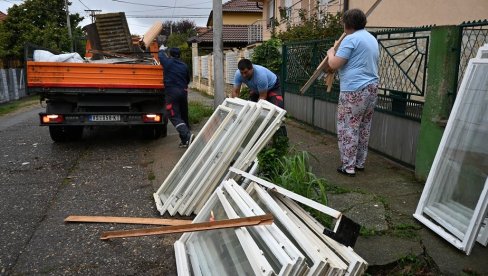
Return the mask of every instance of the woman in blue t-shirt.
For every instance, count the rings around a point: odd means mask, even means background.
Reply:
[[[379,52],[378,43],[374,36],[365,30],[366,22],[366,15],[360,9],[353,9],[345,12],[343,16],[344,29],[346,36],[336,52],[332,46],[327,53],[330,69],[339,69],[340,91],[337,115],[337,130],[339,151],[342,165],[336,170],[340,173],[350,176],[355,176],[355,172],[364,170],[367,153],[372,118],[377,99],[378,79],[378,64]]]

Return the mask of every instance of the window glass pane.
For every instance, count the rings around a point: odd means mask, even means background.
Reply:
[[[203,275],[254,275],[252,268],[240,243],[234,229],[222,229],[218,230],[194,232],[188,240],[186,245],[189,249],[188,252],[191,262],[192,269],[201,271]],[[228,219],[221,203],[215,199],[213,206],[203,209],[207,214],[199,214],[199,218],[196,222],[210,221],[211,212],[206,212],[210,209],[213,213],[215,220]]]

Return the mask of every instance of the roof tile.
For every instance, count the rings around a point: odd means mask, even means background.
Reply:
[[[262,9],[258,8],[256,4],[256,2],[251,2],[247,0],[231,0],[223,4],[222,9],[223,12],[252,12],[261,13]]]
[[[223,42],[248,42],[248,25],[223,25],[222,33],[223,37]],[[201,40],[203,42],[213,42],[213,31],[214,30],[210,29],[205,33],[203,34],[198,36]]]

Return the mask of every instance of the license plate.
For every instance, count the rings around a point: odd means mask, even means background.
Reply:
[[[117,121],[120,121],[120,115],[91,115],[90,117],[90,121],[97,122]]]

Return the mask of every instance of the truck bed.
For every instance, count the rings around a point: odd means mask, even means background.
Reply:
[[[86,63],[69,63],[47,62],[41,62],[27,61],[27,84],[29,88],[97,88],[102,89],[119,88],[132,89],[136,88],[141,89],[163,89],[163,71],[161,65],[123,64],[108,64]]]

